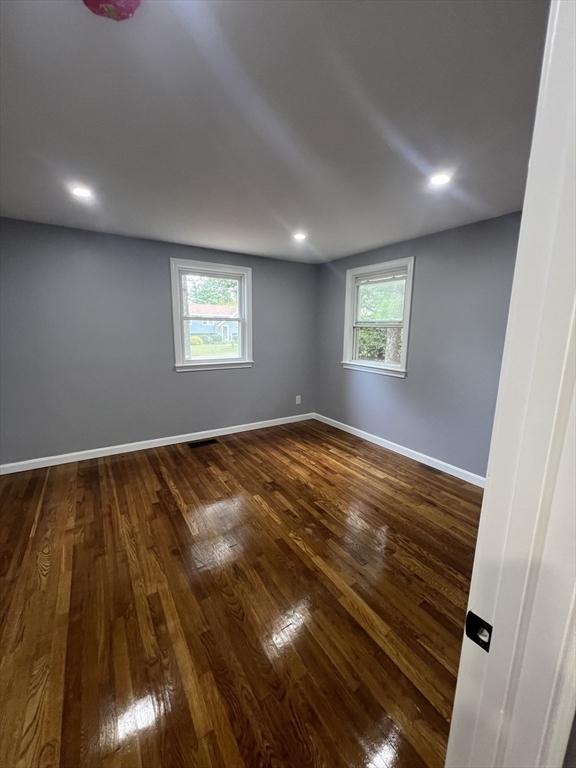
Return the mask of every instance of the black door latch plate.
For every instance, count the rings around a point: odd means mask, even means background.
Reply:
[[[466,636],[487,652],[489,652],[493,629],[491,625],[475,614],[470,610],[467,615],[465,628]]]

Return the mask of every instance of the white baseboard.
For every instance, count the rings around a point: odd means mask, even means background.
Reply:
[[[92,449],[57,455],[32,459],[0,465],[0,475],[8,474],[74,462],[187,442],[208,439],[220,436],[254,430],[312,419],[319,421],[432,467],[483,488],[486,478],[379,437],[317,413],[307,413],[274,419],[166,437]]]
[[[398,453],[475,485],[484,488],[486,478],[440,460],[403,446],[397,444],[375,435],[348,425],[317,413],[314,413],[313,418],[331,426],[359,437],[392,451]]]
[[[195,432],[173,436],[140,441],[131,443],[104,447],[21,461],[0,465],[0,475],[8,474],[107,456],[182,443],[208,439],[220,436],[287,424],[315,418],[315,413],[307,413],[245,424]]]

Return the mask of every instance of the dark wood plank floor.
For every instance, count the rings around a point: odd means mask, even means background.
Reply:
[[[227,437],[199,446],[180,445],[1,477],[0,482],[0,767],[139,768],[290,766],[385,768],[443,766],[481,498],[481,490],[314,421]]]

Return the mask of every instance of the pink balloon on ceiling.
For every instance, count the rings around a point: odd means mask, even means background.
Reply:
[[[118,21],[122,21],[130,18],[135,12],[140,4],[141,0],[83,0],[84,3],[94,14],[112,19]]]

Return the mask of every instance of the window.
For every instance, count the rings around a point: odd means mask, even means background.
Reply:
[[[171,259],[172,296],[176,370],[192,370],[249,367],[253,364],[252,354],[251,299],[251,268],[175,259]]]
[[[407,352],[413,265],[413,257],[347,270],[343,367],[396,376],[405,376]]]

